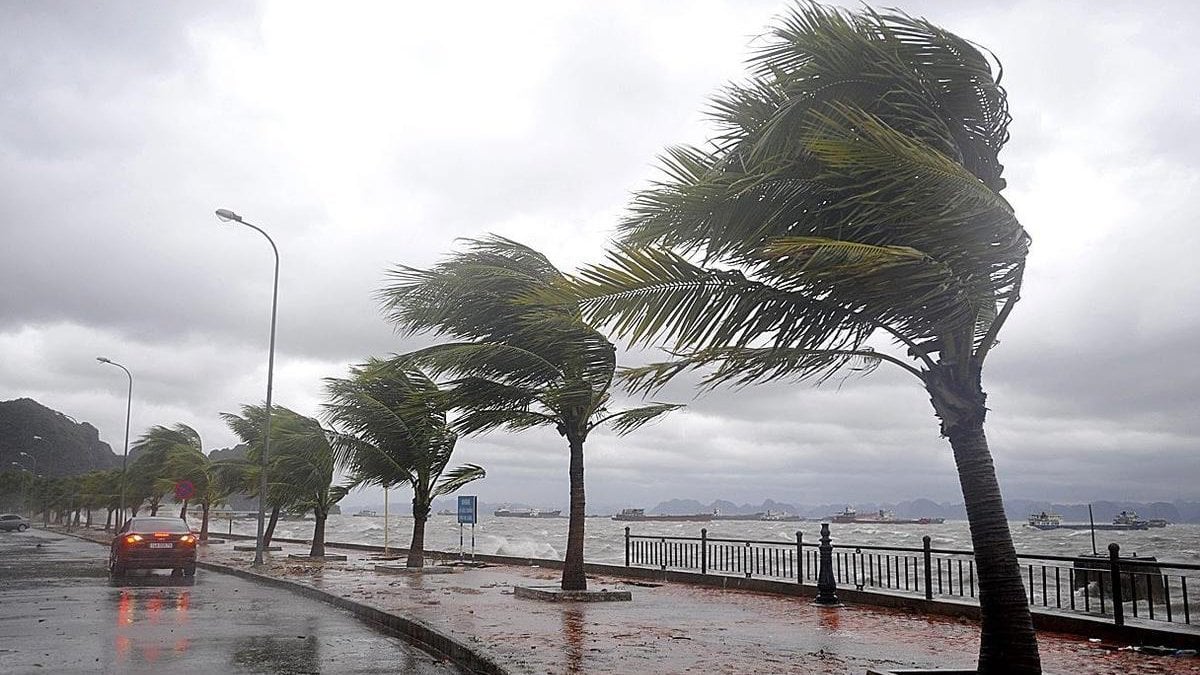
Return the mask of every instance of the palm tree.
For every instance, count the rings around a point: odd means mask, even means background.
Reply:
[[[664,160],[667,178],[636,196],[619,245],[607,264],[584,270],[565,297],[583,299],[584,315],[635,343],[662,343],[679,357],[626,373],[633,390],[653,390],[681,372],[701,369],[705,385],[743,384],[780,378],[823,380],[837,373],[868,372],[884,362],[910,374],[926,389],[956,461],[978,565],[982,622],[978,672],[1040,673],[1037,643],[983,425],[986,411],[981,369],[1018,297],[1030,239],[999,192],[1006,186],[997,154],[1008,137],[1006,96],[986,57],[971,43],[930,23],[898,13],[849,12],[803,3],[781,20],[752,60],[749,81],[729,87],[713,103],[720,131],[710,148],[672,148]]]
[[[190,449],[202,454],[202,444],[199,434],[193,428],[181,423],[171,427],[157,425],[150,428],[135,440],[130,451],[139,455],[130,467],[125,496],[135,517],[144,502],[148,504],[151,516],[157,516],[164,495],[173,489],[175,484],[166,466],[170,454],[181,449]],[[180,518],[186,518],[187,500],[183,500]]]
[[[272,451],[270,473],[273,485],[278,485],[280,490],[291,496],[286,499],[290,510],[302,513],[312,511],[315,519],[310,556],[324,556],[326,521],[331,510],[349,491],[349,486],[332,486],[336,458],[329,439],[336,434],[323,426],[315,419],[304,416],[282,407],[272,407]]]
[[[570,520],[562,583],[563,590],[587,590],[583,559],[585,505],[583,447],[591,430],[608,421],[618,434],[625,434],[680,405],[658,403],[619,412],[610,412],[610,390],[616,365],[615,348],[606,338],[581,320],[577,304],[570,300],[551,303],[537,302],[531,297],[564,282],[564,277],[543,254],[516,242],[494,236],[468,242],[468,249],[427,271],[400,267],[389,273],[393,283],[379,293],[388,317],[400,330],[411,334],[428,332],[461,340],[417,351],[407,356],[436,377],[451,373],[456,379],[450,383],[449,406],[462,412],[453,425],[457,432],[471,434],[502,428],[517,431],[548,425],[567,439],[570,453]]]
[[[476,465],[466,464],[447,471],[457,439],[447,420],[447,393],[422,371],[399,359],[387,361],[369,359],[366,363],[351,369],[351,378],[326,380],[330,401],[325,406],[328,419],[345,432],[333,436],[333,444],[340,464],[352,473],[352,485],[378,485],[387,488],[404,485],[412,488],[413,532],[406,565],[415,568],[423,567],[425,529],[434,498],[451,494],[463,486],[486,475],[484,469]]]
[[[185,482],[191,485],[192,490],[189,496],[183,499],[181,517],[186,517],[186,511],[189,501],[199,505],[201,509],[202,519],[199,537],[200,541],[207,541],[209,529],[210,512],[213,507],[222,504],[233,492],[235,486],[221,479],[221,462],[212,462],[198,447],[176,446],[169,451],[165,459],[163,486],[177,486]]]
[[[266,409],[264,405],[243,405],[241,415],[230,413],[219,413],[227,425],[248,448],[245,459],[229,461],[225,469],[227,481],[241,481],[238,491],[257,498],[261,484],[259,476],[262,470],[261,457],[263,442],[263,431],[266,421]],[[268,466],[269,479],[265,501],[271,508],[263,535],[263,548],[270,546],[279,517],[285,508],[289,508],[294,500],[294,494],[286,483],[271,479],[274,475]],[[277,407],[273,405],[271,422],[272,444],[276,442],[277,417],[273,414]]]

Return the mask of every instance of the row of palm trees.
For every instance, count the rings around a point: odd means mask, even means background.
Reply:
[[[372,359],[352,369],[350,377],[326,379],[329,400],[324,409],[330,425],[282,406],[272,406],[270,419],[271,451],[268,458],[265,502],[272,509],[264,534],[264,546],[269,546],[281,514],[312,514],[314,521],[310,556],[324,556],[327,518],[341,499],[361,486],[408,487],[413,491],[414,530],[407,565],[423,566],[424,530],[433,500],[485,475],[484,469],[473,464],[447,469],[457,438],[447,425],[445,395],[425,374],[396,360]],[[248,449],[243,457],[213,460],[204,454],[199,433],[185,424],[152,427],[135,442],[132,449],[139,455],[131,468],[126,492],[135,516],[144,505],[155,516],[164,496],[174,489],[181,504],[180,517],[186,517],[190,503],[201,511],[200,540],[207,540],[210,511],[236,493],[258,497],[261,473],[262,433],[268,417],[265,406],[245,404],[239,413],[220,413],[223,420]]]
[[[976,45],[924,20],[896,12],[848,11],[800,2],[762,38],[746,81],[728,86],[713,102],[711,112],[720,130],[705,147],[671,147],[663,161],[666,178],[637,194],[608,262],[565,276],[533,249],[499,237],[480,238],[429,270],[396,267],[380,296],[388,317],[403,333],[428,333],[451,341],[403,356],[444,382],[458,433],[551,426],[565,439],[570,452],[571,518],[562,588],[583,590],[583,447],[590,431],[607,421],[624,433],[676,407],[662,403],[616,413],[609,410],[616,363],[614,348],[599,328],[634,345],[663,347],[669,360],[619,372],[631,392],[654,392],[682,373],[696,373],[705,387],[786,379],[816,382],[893,366],[924,388],[953,452],[969,521],[979,578],[982,625],[978,673],[1038,673],[1041,659],[983,424],[987,410],[982,367],[1019,297],[1030,239],[1001,193],[1006,185],[998,155],[1008,138],[1010,115],[994,62]]]

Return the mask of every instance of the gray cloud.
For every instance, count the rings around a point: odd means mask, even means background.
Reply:
[[[216,222],[212,209],[229,207],[270,231],[282,252],[277,400],[304,412],[318,413],[324,377],[342,375],[350,362],[411,348],[380,319],[373,295],[391,265],[429,266],[463,237],[496,231],[540,247],[564,268],[598,260],[631,192],[654,176],[653,159],[667,144],[702,141],[705,98],[738,74],[754,38],[784,4],[762,3],[549,4],[542,6],[407,9],[290,4],[9,3],[0,7],[0,63],[8,74],[0,118],[0,399],[27,395],[97,426],[105,440],[119,447],[124,423],[124,379],[92,359],[103,353],[135,371],[134,434],[152,424],[183,422],[197,426],[211,447],[234,442],[215,414],[262,399],[272,258],[265,240],[247,228]],[[1198,54],[1189,31],[1200,11],[1185,1],[1142,7],[1075,2],[970,3],[912,2],[905,7],[991,48],[1002,59],[1014,117],[1012,141],[1004,154],[1011,200],[1034,240],[1024,297],[984,375],[990,403],[989,436],[1006,492],[1015,496],[1071,499],[1197,497],[1190,459],[1197,447],[1200,305],[1193,203],[1200,179],[1195,160],[1200,127],[1188,77]],[[883,368],[871,376],[817,389],[789,382],[696,395],[686,381],[674,384],[656,398],[689,402],[689,410],[620,440],[601,431],[588,444],[589,497],[601,503],[644,504],[669,497],[834,501],[958,495],[952,459],[919,383]],[[567,452],[555,433],[544,431],[463,439],[461,460],[483,463],[491,473],[478,490],[487,500],[565,504]],[[628,364],[653,358],[640,350],[624,356]]]

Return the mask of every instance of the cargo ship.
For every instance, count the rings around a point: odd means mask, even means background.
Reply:
[[[530,518],[557,518],[561,517],[561,510],[540,510],[535,508],[531,509],[521,509],[499,508],[493,512],[494,516],[499,517]]]
[[[906,519],[896,518],[893,512],[881,509],[870,515],[860,515],[853,507],[847,506],[841,513],[831,516],[831,521],[835,523],[850,524],[916,524],[920,525],[941,524],[945,522],[945,518],[935,518],[925,517],[914,519]]]
[[[638,508],[632,508],[628,509],[624,509],[619,513],[613,516],[611,520],[622,521],[638,521],[661,522],[667,521],[690,522],[706,522],[714,520],[714,514],[663,515],[650,515],[646,514],[644,509]]]
[[[1112,524],[1070,523],[1063,523],[1060,515],[1043,511],[1039,514],[1034,514],[1029,517],[1027,523],[1031,527],[1041,530],[1054,530],[1058,529],[1075,530],[1121,531],[1126,530],[1145,530],[1152,526],[1150,522],[1140,519],[1135,513],[1122,511],[1119,515],[1114,518]]]

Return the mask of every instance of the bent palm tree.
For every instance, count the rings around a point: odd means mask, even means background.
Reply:
[[[462,413],[454,422],[455,431],[470,434],[505,428],[515,431],[549,425],[567,440],[570,452],[570,508],[568,540],[562,579],[563,590],[587,590],[583,562],[585,504],[583,451],[589,432],[607,421],[621,436],[680,405],[658,403],[615,413],[609,410],[610,390],[616,365],[615,348],[604,336],[582,321],[574,300],[540,303],[531,298],[564,282],[564,276],[540,252],[498,236],[469,241],[469,249],[426,271],[400,267],[389,273],[394,283],[380,292],[388,318],[407,334],[429,332],[462,340],[420,350],[405,356],[437,376],[449,374],[457,378],[449,383],[449,405]]]
[[[198,432],[186,424],[179,423],[171,427],[157,425],[150,428],[135,441],[131,449],[140,453],[135,465],[137,469],[132,482],[135,487],[134,513],[136,514],[140,497],[149,501],[152,515],[156,515],[162,496],[173,488],[177,481],[185,478],[171,472],[167,465],[172,453],[191,451],[203,458],[202,442]],[[180,518],[187,518],[188,499],[183,499],[180,514]],[[190,458],[181,460],[177,456],[176,461],[184,461],[188,471],[193,468]]]
[[[447,421],[446,394],[427,375],[399,360],[384,361],[370,358],[367,363],[352,369],[350,379],[326,379],[330,400],[325,407],[328,419],[347,433],[335,433],[332,439],[339,464],[350,469],[352,476],[351,488],[360,485],[378,485],[388,488],[406,484],[412,488],[413,533],[406,566],[423,567],[424,532],[433,500],[485,476],[485,470],[470,463],[446,472],[457,440]]]
[[[243,405],[241,415],[222,412],[219,416],[248,449],[245,458],[228,460],[222,480],[228,482],[241,483],[236,490],[252,497],[257,497],[261,486],[263,430],[266,424],[266,409],[264,405]],[[263,536],[263,548],[270,546],[281,512],[290,505],[292,497],[281,483],[268,483],[265,502],[271,509]],[[277,423],[273,413],[271,426],[274,435]],[[272,443],[276,441],[273,434]]]
[[[634,390],[653,390],[681,372],[700,368],[706,385],[743,384],[779,378],[823,380],[839,372],[868,372],[884,362],[915,376],[926,389],[956,461],[978,565],[982,622],[978,672],[1040,673],[1036,639],[983,425],[986,411],[981,369],[1018,297],[1030,239],[999,192],[1006,186],[997,154],[1008,138],[1006,97],[986,58],[970,43],[927,22],[901,14],[850,13],[804,3],[783,19],[751,62],[751,80],[728,88],[713,104],[720,132],[711,149],[672,148],[664,162],[668,178],[636,196],[619,245],[607,264],[585,269],[560,297],[583,299],[584,315],[635,343],[659,342],[680,357],[623,373]],[[868,341],[877,335],[891,341],[895,349],[878,350]]]
[[[290,510],[301,513],[312,512],[315,520],[310,556],[324,556],[326,522],[330,511],[348,492],[349,487],[332,485],[336,457],[329,440],[336,434],[321,426],[317,420],[296,413],[286,408],[274,406],[272,416],[272,443],[273,455],[270,459],[273,480],[269,490],[277,484],[282,493],[289,495],[286,499]]]

